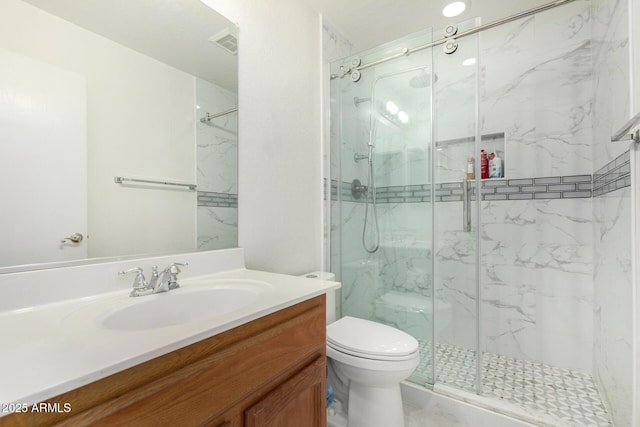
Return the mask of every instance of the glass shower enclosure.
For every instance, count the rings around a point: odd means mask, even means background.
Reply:
[[[409,380],[433,390],[541,425],[632,425],[631,347],[631,306],[617,290],[629,289],[630,276],[623,277],[601,265],[631,265],[625,249],[606,249],[613,234],[599,232],[601,209],[610,209],[611,218],[623,215],[624,188],[621,199],[601,197],[602,177],[630,171],[628,152],[605,159],[601,147],[609,144],[609,112],[601,83],[618,79],[603,52],[593,16],[614,14],[603,1],[595,10],[591,2],[553,2],[494,23],[481,24],[476,20],[460,24],[455,44],[450,35],[457,29],[427,30],[338,61],[331,66],[331,158],[332,200],[331,267],[342,282],[339,314],[369,319],[399,328],[419,339],[421,362]],[[481,149],[503,160],[501,172],[482,177]],[[629,221],[621,221],[620,229],[628,230]]]
[[[476,224],[479,212],[475,191],[480,181],[478,114],[478,36],[460,38],[455,46],[447,45],[430,46],[433,40],[444,38],[445,31],[426,30],[332,64],[331,95],[332,267],[342,284],[339,308],[341,315],[369,319],[396,327],[414,336],[420,343],[421,363],[409,380],[421,385],[441,383],[473,392],[479,391],[478,330],[478,237]],[[460,31],[475,24],[471,21],[461,25]]]

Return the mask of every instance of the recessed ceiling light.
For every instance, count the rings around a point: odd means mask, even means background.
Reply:
[[[459,15],[463,13],[467,6],[467,4],[463,1],[453,1],[447,3],[443,8],[442,12],[445,17],[454,17]]]
[[[395,115],[398,113],[399,109],[399,107],[392,101],[388,101],[386,104],[386,108],[389,113],[393,115]]]

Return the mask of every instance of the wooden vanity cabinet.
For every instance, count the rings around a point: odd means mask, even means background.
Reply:
[[[326,351],[325,342],[325,296],[321,295],[121,372],[48,400],[51,403],[71,403],[71,413],[19,413],[0,418],[0,425],[49,425],[55,423],[72,426],[95,425],[147,426],[276,427],[326,427],[325,394]]]

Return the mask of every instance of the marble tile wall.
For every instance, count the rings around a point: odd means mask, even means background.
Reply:
[[[634,182],[628,166],[630,143],[610,143],[610,137],[633,114],[630,110],[629,39],[629,2],[621,0],[592,0],[593,54],[594,129],[593,146],[594,194],[593,204],[594,224],[594,377],[616,425],[621,426],[637,425],[638,420],[633,417],[633,382],[632,369],[634,358],[633,346],[632,259],[632,218],[631,187],[626,187],[627,181]]]
[[[576,1],[481,33],[480,134],[505,132],[505,177],[513,179],[544,176],[577,175],[591,173],[591,136],[593,120],[592,103],[590,2]]]
[[[340,297],[336,299],[337,311],[340,314],[372,319],[374,311],[374,303],[381,293],[381,267],[376,253],[370,254],[363,249],[362,242],[362,236],[366,205],[362,203],[355,203],[347,201],[340,202],[334,201],[332,205],[332,219],[341,218],[341,224],[332,223],[332,269],[341,282]]]
[[[437,304],[449,303],[451,312],[450,321],[445,323],[435,320],[435,335],[437,342],[472,349],[477,347],[477,332],[478,316],[477,303],[478,293],[476,284],[477,270],[477,241],[475,232],[466,232],[462,231],[463,215],[463,209],[462,202],[435,203],[435,225],[436,223],[434,258],[434,295]],[[477,230],[475,214],[472,219],[472,230]]]
[[[459,201],[449,201],[459,198],[457,184],[466,176],[467,156],[474,156],[475,137],[478,132],[479,71],[478,65],[481,55],[478,34],[460,39],[458,50],[453,55],[447,55],[440,49],[433,49],[434,73],[438,76],[434,88],[433,102],[434,138],[436,142],[433,165],[433,180],[441,186],[434,195],[447,203],[435,203],[433,228],[434,252],[434,302],[439,305],[448,304],[451,321],[443,321],[442,315],[435,319],[435,342],[467,348],[477,348],[478,313],[477,306],[477,243],[476,234],[463,231],[463,203]],[[458,23],[459,32],[478,25],[479,19]],[[469,66],[462,65],[464,61],[476,57],[476,64]]]
[[[215,114],[237,107],[237,95],[201,79],[196,79],[196,114],[198,119],[196,125],[198,205],[197,210],[197,248],[202,249],[220,249],[238,246],[237,179],[238,150],[237,125],[237,113],[233,113],[213,119],[205,123],[200,122],[200,118],[205,117],[206,113]]]
[[[238,246],[238,237],[237,233],[238,227],[237,212],[237,208],[223,207],[213,207],[199,206],[197,213],[198,240],[197,244],[198,249],[224,249]]]
[[[583,327],[593,323],[591,205],[590,190],[573,186],[572,195],[586,198],[549,200],[510,200],[506,202],[485,201],[481,203],[481,310],[482,350],[590,372],[592,367],[592,329]],[[543,177],[574,176],[590,177],[592,170],[591,146],[593,120],[592,101],[590,2],[577,1],[482,33],[480,43],[480,126],[482,134],[505,132],[504,172],[509,182],[530,181],[532,186]],[[542,195],[564,188],[561,181]]]
[[[323,88],[324,106],[324,121],[323,126],[324,130],[323,149],[323,177],[330,177],[339,170],[339,150],[331,150],[331,141],[338,137],[339,128],[337,120],[331,120],[331,110],[337,107],[331,104],[338,94],[338,88],[328,83]],[[330,67],[331,63],[356,52],[355,48],[348,39],[330,22],[325,18],[323,22],[322,34],[323,50],[323,76],[324,82],[330,82],[329,77],[331,72]],[[324,241],[324,252],[323,269],[335,272],[340,280],[340,263],[339,252],[336,248],[340,245],[339,233],[332,229],[332,220],[335,214],[334,200],[325,196],[323,207],[324,219],[323,223]],[[325,179],[324,184],[325,195],[331,192],[330,179]],[[339,297],[336,301],[339,310]]]
[[[631,271],[631,191],[629,187],[594,198],[594,239],[595,245],[594,286],[594,360],[594,376],[613,417],[616,425],[631,426],[631,410],[633,402],[633,378],[631,371],[633,364],[632,312],[633,286]]]
[[[610,137],[616,131],[631,117],[629,89],[629,41],[628,2],[621,0],[592,0],[593,56],[593,87],[594,99],[593,108],[595,113],[593,127],[593,170],[597,170],[630,148],[628,143],[610,143]]]
[[[482,202],[481,259],[482,312],[483,350],[587,372],[592,372],[592,329],[586,326],[593,323],[591,199],[573,200],[542,200],[499,202]]]
[[[323,20],[322,36],[323,50],[323,63],[328,64],[346,57],[357,52],[355,47],[342,32],[329,21],[325,17]]]

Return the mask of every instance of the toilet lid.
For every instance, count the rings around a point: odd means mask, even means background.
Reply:
[[[362,319],[347,316],[327,326],[327,341],[329,345],[338,350],[342,350],[348,353],[371,358],[379,358],[387,360],[395,358],[404,359],[418,351],[418,341],[410,335],[393,327]]]

